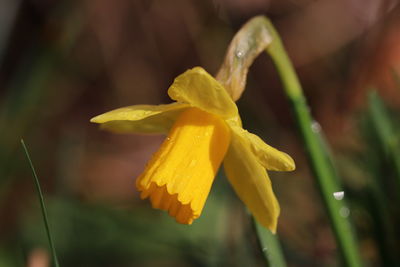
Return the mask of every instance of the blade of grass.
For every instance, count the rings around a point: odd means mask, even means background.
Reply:
[[[375,91],[371,91],[368,96],[369,103],[368,112],[379,142],[384,151],[386,157],[392,165],[395,173],[397,185],[398,190],[400,190],[400,158],[399,139],[396,135],[386,109],[379,95]]]
[[[280,242],[278,238],[278,235],[274,234],[270,231],[261,225],[253,218],[253,222],[255,227],[262,252],[266,260],[269,264],[269,266],[280,267],[287,267],[286,263],[281,247]]]
[[[341,210],[348,209],[343,199],[339,201],[333,197],[333,193],[341,191],[329,154],[321,142],[322,138],[319,127],[314,127],[316,125],[311,116],[300,84],[291,62],[285,50],[278,34],[270,21],[264,17],[267,28],[272,36],[272,43],[265,49],[272,59],[283,84],[285,93],[290,102],[304,145],[306,149],[311,167],[316,178],[319,189],[327,211],[329,215],[334,234],[346,266],[357,267],[362,265],[356,241],[348,216],[341,215]]]
[[[41,207],[41,210],[45,227],[46,232],[51,252],[53,260],[54,266],[59,267],[58,259],[57,258],[55,249],[51,234],[49,225],[48,220],[47,213],[45,205],[43,196],[40,185],[39,180],[32,162],[27,148],[23,139],[21,139],[21,144],[23,148],[28,161],[31,168],[35,183],[36,189]]]

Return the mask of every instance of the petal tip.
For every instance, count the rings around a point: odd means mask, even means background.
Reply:
[[[277,214],[276,213],[275,216],[268,218],[261,216],[255,216],[256,220],[264,227],[269,230],[274,234],[276,234],[278,222],[279,213],[280,213],[278,209]]]
[[[90,122],[93,123],[100,123],[99,117],[101,116],[99,115],[100,116],[96,116],[90,119]]]
[[[293,159],[290,155],[286,154],[286,159],[285,163],[286,171],[294,171],[296,169],[296,165],[294,160]]]
[[[262,218],[258,218],[253,215],[254,216],[257,223],[262,227],[269,230],[272,234],[276,234],[277,230],[277,225],[278,221],[277,217],[275,220],[271,220],[265,221],[267,220],[262,220]]]
[[[276,233],[276,229],[277,231],[276,227],[268,229],[272,232],[271,233],[275,235]]]
[[[205,69],[199,66],[195,66],[197,67],[192,67],[194,68],[187,70],[189,71],[196,72],[209,75],[205,70]]]
[[[276,234],[277,231],[278,219],[277,217],[267,222],[263,221],[265,222],[261,223],[262,226],[271,231],[271,233]]]

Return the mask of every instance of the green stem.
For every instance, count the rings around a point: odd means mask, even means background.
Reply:
[[[278,34],[269,20],[267,26],[272,38],[272,43],[267,47],[266,51],[271,57],[279,74],[284,87],[284,90],[289,100],[296,119],[297,125],[300,132],[307,151],[310,164],[317,181],[324,203],[329,215],[334,234],[346,266],[357,267],[362,265],[357,246],[355,237],[352,231],[351,225],[346,215],[348,209],[344,200],[338,200],[333,197],[333,193],[341,191],[329,154],[326,150],[321,141],[322,139],[318,127],[313,127],[313,121],[299,82],[297,76],[284,48]]]
[[[59,265],[53,241],[51,235],[48,220],[46,208],[44,202],[44,200],[39,181],[34,167],[29,154],[26,146],[22,138],[21,140],[21,144],[23,148],[31,168],[33,175],[35,183],[36,189],[41,207],[42,214],[46,232],[52,255],[54,266],[59,267]]]
[[[254,227],[255,226],[259,242],[264,256],[269,265],[269,266],[280,267],[287,267],[286,263],[281,247],[280,242],[278,238],[278,235],[274,234],[270,231],[261,225],[253,218]]]

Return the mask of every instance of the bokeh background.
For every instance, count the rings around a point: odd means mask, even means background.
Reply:
[[[394,168],[387,150],[399,152],[400,66],[400,8],[396,0],[278,0],[119,0],[115,1],[99,0],[0,0],[0,266],[49,266],[47,242],[31,172],[19,141],[25,139],[41,181],[48,209],[50,224],[61,266],[263,266],[264,262],[250,219],[244,207],[234,194],[222,173],[217,177],[202,216],[191,226],[179,225],[162,212],[151,209],[148,201],[140,201],[133,182],[163,140],[163,136],[117,135],[102,131],[88,121],[91,117],[115,108],[128,105],[170,103],[166,91],[175,77],[189,68],[200,65],[214,75],[218,69],[231,39],[240,26],[253,16],[263,14],[271,18],[280,33],[302,83],[311,111],[317,122],[314,127],[323,129],[340,175],[365,266],[396,266],[399,262],[399,231],[396,226],[400,222],[398,171]],[[250,69],[246,91],[238,102],[245,128],[260,135],[268,143],[290,154],[296,160],[297,170],[291,173],[271,173],[274,189],[281,205],[278,233],[289,266],[340,266],[341,262],[322,202],[309,168],[302,144],[276,72],[267,56],[262,54]],[[379,131],[387,126],[377,126],[377,121],[388,122],[390,141]],[[382,118],[373,117],[375,107],[380,108]]]

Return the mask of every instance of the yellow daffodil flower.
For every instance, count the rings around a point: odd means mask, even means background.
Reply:
[[[270,181],[266,170],[283,171],[289,171],[295,168],[294,162],[290,156],[266,144],[257,136],[243,129],[237,107],[223,86],[203,69],[198,66],[187,71],[176,78],[168,91],[168,95],[177,102],[164,105],[135,105],[114,110],[92,118],[91,122],[100,123],[102,128],[116,132],[125,133],[157,133],[168,134],[168,136],[146,166],[144,172],[136,179],[136,185],[143,199],[149,197],[153,208],[167,210],[171,216],[175,217],[177,222],[190,225],[201,213],[219,167],[223,161],[225,173],[238,196],[246,205],[257,220],[264,226],[275,232],[280,211],[279,205],[273,192]]]

